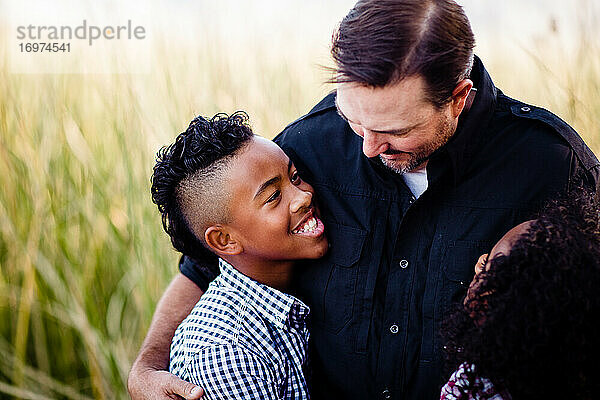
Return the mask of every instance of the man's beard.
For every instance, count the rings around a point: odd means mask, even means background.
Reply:
[[[380,154],[379,157],[385,167],[398,174],[403,174],[411,172],[424,164],[434,152],[446,144],[455,132],[455,128],[450,123],[447,119],[444,119],[437,130],[439,132],[432,141],[426,143],[414,152],[410,153],[392,150],[387,154],[398,154],[402,153],[411,155],[407,161],[390,160],[385,158]]]

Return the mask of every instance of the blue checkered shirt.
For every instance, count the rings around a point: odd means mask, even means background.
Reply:
[[[304,372],[307,362],[307,346],[309,335],[306,323],[309,308],[294,297],[257,282],[242,274],[222,259],[220,265],[221,274],[214,280],[186,319],[180,324],[173,337],[170,356],[170,371],[185,380],[201,386],[205,392],[205,399],[309,399],[308,387]]]

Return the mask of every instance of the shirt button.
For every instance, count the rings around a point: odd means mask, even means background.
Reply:
[[[387,389],[386,389],[382,391],[382,398],[388,400],[386,399],[391,399],[391,392]]]
[[[524,107],[521,107],[521,111],[524,113],[527,113],[531,111],[531,108],[526,106],[522,106]]]
[[[392,334],[397,334],[399,330],[399,329],[398,325],[394,324],[392,325],[391,325],[389,329]]]
[[[407,268],[409,264],[407,260],[404,259],[400,261],[399,264],[402,269],[406,269]]]

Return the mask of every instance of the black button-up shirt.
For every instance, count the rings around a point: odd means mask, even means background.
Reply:
[[[297,268],[296,293],[311,307],[313,398],[344,399],[437,399],[444,381],[441,370],[442,344],[438,335],[440,322],[451,304],[462,299],[473,276],[475,262],[510,228],[533,216],[543,202],[575,186],[598,187],[600,163],[573,129],[550,112],[509,98],[494,86],[482,63],[477,59],[472,75],[477,92],[473,105],[460,119],[457,131],[449,142],[432,156],[427,166],[428,188],[416,202],[400,176],[383,167],[378,159],[368,159],[362,152],[362,141],[336,113],[333,93],[326,97],[306,115],[288,126],[275,140],[293,160],[303,177],[315,187],[331,247],[324,259],[301,263]],[[213,277],[209,269],[200,270],[193,261],[183,258],[180,271],[203,287]]]

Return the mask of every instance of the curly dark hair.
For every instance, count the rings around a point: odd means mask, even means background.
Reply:
[[[209,119],[199,116],[192,120],[186,131],[178,135],[174,143],[159,150],[151,179],[151,186],[152,199],[161,213],[163,228],[168,234],[175,249],[195,259],[210,260],[215,257],[205,248],[203,238],[194,233],[192,222],[198,221],[203,224],[226,218],[226,208],[222,202],[227,195],[224,190],[220,173],[227,165],[229,160],[237,154],[253,137],[246,113],[239,111],[230,115],[219,113]]]
[[[490,398],[474,383],[476,375],[492,380],[498,392],[506,391],[515,399],[590,399],[599,397],[600,381],[596,375],[600,355],[600,255],[600,205],[597,197],[579,190],[563,200],[552,202],[517,240],[508,255],[499,255],[490,261],[489,268],[477,276],[473,296],[445,319],[442,330],[446,345],[446,369],[450,372],[463,363],[473,364],[476,369],[466,375],[471,386],[465,390],[481,399]]]

